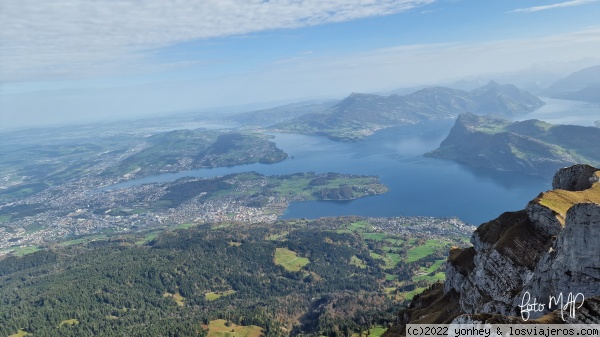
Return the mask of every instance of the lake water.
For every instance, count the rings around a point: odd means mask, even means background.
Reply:
[[[275,143],[293,158],[272,165],[256,164],[196,170],[151,176],[114,185],[109,188],[118,188],[147,183],[172,181],[186,176],[199,177],[211,177],[240,172],[254,171],[267,175],[275,175],[311,171],[319,173],[332,172],[379,176],[382,182],[391,190],[386,194],[349,201],[313,201],[292,203],[281,218],[316,218],[326,216],[353,215],[370,216],[421,216],[454,217],[476,225],[494,218],[503,212],[520,209],[541,192],[550,188],[550,180],[511,172],[501,172],[464,166],[451,161],[422,157],[423,153],[435,149],[446,136],[454,122],[452,119],[413,126],[406,126],[387,129],[356,143],[343,143],[316,136],[277,134],[274,139]]]
[[[462,220],[476,225],[494,218],[506,211],[522,209],[529,200],[551,187],[548,179],[539,178],[513,172],[501,172],[485,169],[472,168],[451,161],[422,157],[423,153],[435,149],[446,136],[450,126],[442,129],[429,129],[431,125],[416,127],[402,127],[385,130],[360,143],[354,144],[333,143],[322,138],[310,139],[314,148],[323,147],[320,151],[309,150],[298,148],[288,153],[295,156],[296,167],[319,172],[330,171],[348,173],[378,175],[383,183],[391,190],[386,194],[349,201],[314,201],[293,203],[281,218],[287,218],[332,216],[345,215],[380,216],[425,216],[448,217],[456,216]],[[284,144],[298,136],[285,136],[285,141],[281,143],[282,148],[288,150]],[[305,139],[295,139],[300,142]]]
[[[535,111],[525,115],[519,116],[514,120],[539,119],[554,124],[568,124],[586,126],[593,126],[595,121],[600,120],[600,104],[577,101],[564,100],[541,97],[541,98],[546,104]]]
[[[531,176],[513,172],[503,172],[480,168],[473,168],[450,161],[423,157],[424,153],[436,149],[449,132],[455,120],[444,120],[424,124],[391,128],[379,132],[358,143],[335,142],[322,137],[301,135],[277,134],[274,139],[275,143],[293,158],[271,165],[257,164],[196,170],[146,177],[111,186],[115,188],[147,183],[172,181],[186,176],[199,177],[212,177],[241,172],[254,171],[267,175],[274,175],[313,171],[318,173],[333,172],[379,176],[382,182],[391,190],[386,194],[349,201],[313,201],[292,203],[281,218],[316,218],[326,216],[355,215],[379,217],[398,216],[418,216],[457,217],[464,221],[476,225],[495,218],[503,212],[523,209],[529,200],[552,187],[550,179]],[[600,105],[564,100],[544,99],[547,104],[537,111],[517,118],[521,120],[534,118],[557,124],[592,125],[592,121],[600,119]]]

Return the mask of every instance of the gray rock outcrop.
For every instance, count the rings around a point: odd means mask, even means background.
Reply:
[[[600,233],[600,205],[589,203],[576,204],[568,210],[565,228],[559,234],[552,248],[542,256],[533,273],[534,277],[524,286],[523,290],[514,303],[518,305],[526,291],[532,298],[547,299],[551,296],[558,297],[561,293],[565,303],[569,294],[581,294],[585,298],[600,296],[600,246],[597,238]],[[554,305],[549,311],[547,307],[544,312],[536,313],[531,317],[535,318],[558,308]]]
[[[461,249],[450,253],[446,274],[445,291],[455,290],[459,295],[459,303],[463,312],[467,314],[498,314],[510,316],[520,316],[520,306],[526,291],[533,298],[546,302],[545,310],[531,314],[531,318],[539,317],[557,309],[557,304],[552,307],[547,306],[550,296],[557,297],[562,293],[564,303],[570,293],[574,296],[581,293],[579,300],[600,295],[600,204],[587,202],[574,204],[567,212],[563,222],[555,210],[539,203],[542,194],[527,205],[524,211],[504,213],[496,219],[481,225],[472,236],[470,252]],[[553,188],[571,191],[584,191],[591,188],[596,181],[598,169],[588,165],[575,165],[558,171],[553,180]]]
[[[594,173],[597,169],[589,165],[573,165],[575,166],[566,167],[559,170],[554,176],[552,183],[552,189],[560,189],[572,191],[580,191],[588,189],[592,186],[593,182],[597,181],[594,177]]]
[[[558,171],[553,180],[553,191],[540,194],[521,211],[504,213],[496,219],[483,224],[475,231],[471,238],[472,248],[454,248],[449,252],[445,284],[434,287],[415,297],[412,304],[400,314],[400,324],[391,327],[384,337],[402,336],[407,323],[483,322],[490,323],[520,323],[522,318],[520,306],[526,293],[532,301],[545,304],[543,311],[529,313],[529,323],[600,323],[600,186],[597,181],[600,174],[600,170],[588,165],[576,165]],[[550,295],[560,300],[561,293],[563,303],[568,302],[569,293],[578,301],[576,315],[572,317],[559,309],[557,304],[549,307]]]

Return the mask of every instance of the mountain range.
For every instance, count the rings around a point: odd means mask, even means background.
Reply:
[[[349,141],[358,140],[380,129],[395,126],[413,124],[430,120],[452,118],[459,114],[467,111],[479,114],[494,114],[506,116],[512,116],[524,114],[535,110],[544,104],[540,99],[509,84],[502,85],[492,81],[485,85],[471,91],[467,91],[442,87],[426,88],[404,96],[396,95],[382,96],[370,94],[353,93],[338,103],[325,110],[306,114],[281,123],[275,124],[269,128],[274,131],[324,135],[335,140]]]
[[[599,103],[600,101],[600,65],[597,65],[579,70],[555,82],[542,92],[545,95],[553,98],[583,101]]]
[[[226,121],[238,123],[245,125],[264,126],[269,126],[278,123],[288,121],[306,114],[326,111],[340,101],[338,100],[326,100],[322,101],[318,100],[313,100],[311,101],[304,101],[278,106],[271,108],[239,113],[234,114],[226,117]]]
[[[358,140],[380,129],[392,126],[412,124],[434,119],[455,117],[461,113],[469,112],[481,115],[490,114],[508,117],[530,113],[545,104],[534,95],[511,84],[500,84],[492,80],[482,86],[483,79],[479,78],[471,81],[463,80],[445,86],[405,88],[387,92],[387,95],[362,93],[354,93],[342,100],[318,100],[306,101],[231,115],[224,118],[228,122],[235,122],[247,125],[266,127],[273,131],[323,135],[335,140]],[[550,79],[558,77],[535,70],[532,76],[544,79],[539,81],[530,78],[528,87],[535,87],[535,93],[552,98],[583,101],[595,103],[600,102],[600,65],[582,69],[552,83]]]
[[[508,171],[519,171],[534,175],[551,176],[558,168],[578,163],[587,163],[597,165],[600,161],[600,152],[597,147],[600,142],[600,129],[595,127],[588,127],[572,125],[555,125],[533,119],[517,122],[486,116],[480,116],[468,113],[459,116],[446,139],[441,143],[439,148],[426,154],[426,156],[454,160],[468,165]]]

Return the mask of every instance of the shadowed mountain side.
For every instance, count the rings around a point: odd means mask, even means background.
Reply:
[[[562,99],[583,101],[588,102],[596,103],[600,103],[600,83],[594,83],[596,84],[591,84],[579,90],[554,94],[552,97]]]
[[[592,102],[600,102],[600,65],[585,68],[571,74],[566,77],[555,82],[542,92],[545,95],[554,98],[585,101]]]

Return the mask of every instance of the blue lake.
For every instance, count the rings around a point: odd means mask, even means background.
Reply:
[[[316,218],[326,216],[353,215],[386,217],[391,216],[421,216],[454,217],[476,225],[494,218],[503,212],[522,209],[527,203],[541,192],[550,188],[550,180],[512,172],[501,172],[485,169],[472,168],[449,161],[423,157],[423,153],[435,149],[447,135],[454,121],[447,120],[418,125],[391,128],[379,132],[358,143],[345,143],[332,141],[323,137],[301,135],[275,134],[274,142],[293,158],[271,165],[257,164],[197,170],[151,176],[114,185],[109,188],[117,188],[146,183],[165,182],[188,176],[199,177],[211,177],[240,172],[253,171],[267,175],[273,175],[312,171],[319,173],[332,172],[379,176],[382,182],[391,190],[386,194],[349,201],[314,201],[293,203],[281,218]]]

